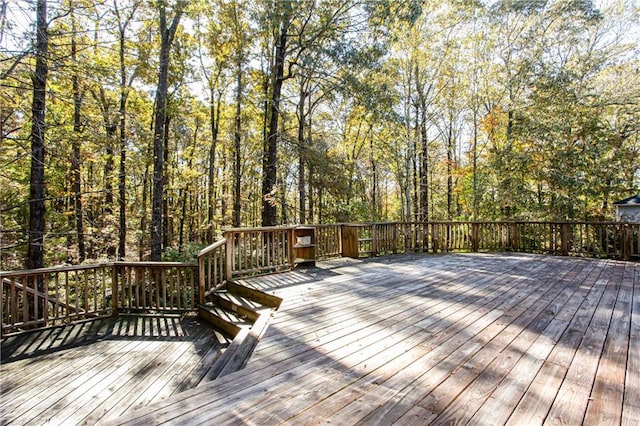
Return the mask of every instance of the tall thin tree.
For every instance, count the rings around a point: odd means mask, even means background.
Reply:
[[[184,10],[185,1],[178,1],[174,9],[174,17],[168,26],[166,5],[161,0],[158,4],[159,12],[159,27],[161,38],[159,61],[158,82],[156,94],[154,117],[154,150],[153,161],[154,165],[153,178],[152,212],[151,229],[151,259],[155,261],[161,260],[162,251],[163,227],[164,168],[164,152],[166,132],[165,130],[167,114],[168,82],[170,52],[180,20]]]
[[[284,69],[287,50],[288,34],[292,11],[292,6],[290,2],[282,2],[283,8],[279,23],[279,27],[276,41],[274,62],[271,81],[270,102],[268,113],[268,123],[266,139],[264,144],[263,157],[262,206],[262,226],[276,226],[276,202],[274,194],[277,182],[277,158],[278,128],[282,88],[284,80]]]
[[[28,248],[26,266],[30,269],[44,267],[45,202],[46,183],[45,178],[45,127],[46,105],[46,93],[48,70],[47,60],[49,41],[47,13],[47,0],[38,0],[36,10],[37,18],[36,37],[36,62],[35,71],[32,76],[33,90],[31,132],[31,164],[29,202],[29,215]]]

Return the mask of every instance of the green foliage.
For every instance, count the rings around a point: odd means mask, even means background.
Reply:
[[[280,224],[300,218],[300,196],[305,197],[305,217],[314,222],[439,219],[613,219],[612,202],[640,189],[640,83],[636,2],[611,1],[599,10],[592,1],[397,1],[339,0],[294,2],[201,0],[188,3],[170,55],[163,216],[166,222],[164,259],[193,260],[194,254],[232,223],[235,181],[239,178],[242,227],[260,224],[264,142],[268,124],[276,38],[284,11],[289,13],[286,56],[279,111],[277,180],[272,197]],[[87,259],[111,258],[120,230],[118,197],[120,146],[120,103],[123,93],[126,104],[124,138],[127,259],[143,259],[149,256],[153,150],[153,113],[160,44],[157,1],[119,0],[112,2],[58,2],[51,12],[50,68],[46,117],[46,263],[77,262],[79,255],[72,167],[73,147],[79,142],[82,217]],[[14,43],[23,36],[6,27],[0,52],[0,119],[0,194],[1,268],[18,268],[25,259],[29,211],[29,129],[33,58]],[[74,129],[74,75],[78,76],[80,96],[80,129]],[[119,26],[131,18],[126,30],[121,70]],[[236,147],[236,102],[240,103],[239,143]],[[72,33],[78,45],[76,62],[70,53]],[[240,97],[236,97],[238,74],[241,78]]]
[[[197,256],[199,252],[205,247],[205,245],[193,242],[191,242],[184,245],[179,248],[169,247],[165,249],[162,257],[162,261],[173,262],[189,262],[193,263],[197,262]]]

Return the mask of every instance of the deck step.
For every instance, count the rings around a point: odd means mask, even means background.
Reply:
[[[198,315],[213,325],[216,329],[224,334],[228,337],[233,338],[244,328],[250,328],[253,323],[253,321],[244,316],[240,315],[232,310],[223,307],[209,302],[207,304],[198,306]]]
[[[262,305],[278,309],[282,302],[282,299],[274,295],[269,294],[240,284],[232,281],[230,281],[226,284],[225,288],[228,292],[251,300]]]
[[[265,309],[266,307],[249,299],[238,296],[225,290],[217,291],[208,296],[208,301],[215,305],[234,312],[240,316],[245,318],[253,322],[257,319],[261,310]]]
[[[269,309],[262,312],[251,328],[244,328],[240,330],[229,346],[216,361],[209,370],[199,385],[203,384],[240,370],[244,368],[249,360],[257,344],[267,328],[273,309]]]
[[[200,316],[233,340],[207,372],[201,383],[205,383],[244,368],[252,354],[260,338],[266,330],[272,313],[281,305],[283,299],[234,282],[227,282],[225,285],[208,294],[206,304],[199,306]]]

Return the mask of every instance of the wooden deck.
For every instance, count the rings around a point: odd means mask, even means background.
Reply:
[[[84,321],[73,325],[17,335],[2,341],[2,363],[0,371],[0,424],[32,425],[43,424],[94,424],[106,416],[117,416],[196,386],[227,344],[227,339],[194,316],[185,317],[173,316],[124,316]]]
[[[324,263],[317,268],[245,280],[245,284],[278,295],[284,300],[246,369],[179,393],[166,391],[159,402],[150,401],[151,383],[134,387],[127,395],[94,404],[89,388],[102,395],[110,392],[95,348],[106,341],[2,364],[2,402],[0,423],[23,424],[55,423],[148,424],[386,424],[441,424],[445,423],[492,424],[640,424],[640,264],[627,262],[518,254],[450,254],[438,255],[393,256],[362,261],[342,259]],[[132,370],[136,358],[140,374],[147,378],[161,375],[146,358],[122,357],[139,341],[117,340],[121,370]],[[68,365],[82,350],[95,356],[90,382],[72,391],[76,371]],[[48,384],[38,391],[19,392],[10,377],[28,376],[36,386],[60,367],[59,385]],[[87,412],[61,418],[61,394],[76,396]],[[136,400],[150,403],[139,410],[126,409],[118,401],[124,398],[132,409]],[[193,381],[188,370],[180,372],[183,379]],[[38,348],[13,352],[18,357]],[[106,407],[119,407],[119,413]]]

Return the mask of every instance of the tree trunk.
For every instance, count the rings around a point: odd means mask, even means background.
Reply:
[[[452,174],[453,158],[453,120],[451,119],[448,126],[447,145],[447,220],[451,220],[452,218],[453,187],[453,178]]]
[[[170,202],[173,207],[173,192],[168,195],[163,193],[162,202],[162,221],[163,223],[162,227],[163,231],[162,236],[162,247],[164,248],[169,247],[173,234],[171,219],[169,212],[169,208]],[[164,133],[163,161],[164,165],[163,166],[164,170],[168,170],[169,166],[169,142],[171,115],[167,114],[165,117],[166,121],[164,127],[165,135]],[[163,186],[171,182],[171,178],[166,171],[163,175]]]
[[[145,235],[147,235],[147,215],[146,208],[148,196],[149,189],[149,164],[145,164],[145,168],[143,178],[142,199],[141,206],[141,210],[139,246],[139,259],[140,261],[144,260],[144,249],[146,245],[145,239]]]
[[[178,250],[179,254],[183,254],[184,234],[184,227],[186,219],[187,205],[188,192],[187,188],[181,188],[179,192],[179,196],[181,205],[181,217],[179,222],[178,245]]]
[[[301,83],[298,110],[298,135],[299,161],[298,178],[299,200],[299,223],[303,225],[306,221],[306,186],[305,175],[306,155],[307,147],[305,137],[305,113],[304,111],[305,101],[308,94],[305,90],[304,85],[304,78]]]
[[[421,133],[421,151],[420,158],[421,156],[420,190],[420,222],[429,222],[429,171],[428,144],[426,122],[426,113],[423,107],[421,114],[421,121],[420,125]]]
[[[151,260],[156,261],[161,260],[162,251],[163,227],[164,168],[164,161],[165,131],[168,88],[168,72],[171,46],[182,14],[183,2],[177,2],[176,9],[171,25],[167,28],[166,10],[164,4],[160,3],[160,26],[161,42],[159,58],[158,84],[156,94],[154,118],[154,133],[153,144],[154,150],[153,161],[154,159],[152,206],[151,233]]]
[[[308,219],[309,223],[314,223],[315,218],[314,197],[314,168],[312,164],[310,164],[308,169],[309,169],[308,195],[309,206]]]
[[[27,269],[40,268],[44,266],[45,199],[46,186],[45,177],[45,125],[46,87],[48,71],[47,56],[48,50],[47,0],[37,0],[36,63],[35,72],[32,77],[33,87],[31,141],[31,164],[30,179],[28,248],[26,265]]]
[[[429,222],[429,174],[428,151],[427,119],[426,114],[427,104],[422,86],[418,84],[418,97],[420,113],[419,115],[420,141],[421,147],[420,158],[421,162],[419,183],[420,189],[420,206],[419,221],[424,222]]]
[[[242,78],[242,59],[240,56],[237,63],[237,71],[236,102],[236,106],[234,128],[234,178],[233,201],[233,209],[232,226],[236,227],[240,227],[241,221],[241,105],[243,85]]]
[[[118,22],[119,38],[120,91],[119,120],[119,163],[118,186],[118,198],[119,220],[118,241],[117,260],[123,260],[126,255],[127,221],[126,210],[127,204],[126,199],[127,195],[126,190],[126,155],[127,151],[126,128],[128,89],[133,83],[134,78],[137,73],[137,67],[127,83],[127,73],[125,61],[126,47],[126,31],[137,9],[143,0],[136,0],[132,5],[128,12],[128,16],[124,19],[121,15],[118,3],[114,0],[114,11]]]
[[[78,250],[78,260],[81,264],[86,257],[84,238],[83,215],[83,208],[81,190],[81,172],[80,168],[81,158],[80,153],[81,121],[81,113],[82,96],[79,83],[78,72],[74,71],[72,78],[73,104],[74,104],[73,125],[72,150],[71,169],[72,167],[72,187],[74,195],[74,211]],[[72,30],[71,49],[72,61],[77,67],[77,51],[75,18],[72,12]]]
[[[126,84],[125,49],[125,30],[121,27],[120,34],[120,69],[121,83],[120,88],[119,125],[119,149],[120,147],[119,166],[118,195],[119,219],[118,248],[117,258],[122,261],[126,255],[126,107],[127,99]]]
[[[208,179],[209,183],[208,192],[208,211],[207,220],[208,218],[207,228],[208,244],[213,243],[214,235],[214,228],[213,224],[215,213],[215,205],[216,173],[216,153],[218,138],[220,110],[220,100],[216,104],[215,91],[212,83],[210,90],[211,97],[210,112],[211,142],[209,153],[209,160]]]
[[[43,268],[44,264],[45,199],[46,188],[45,173],[45,138],[46,88],[48,69],[47,61],[48,47],[47,4],[46,0],[38,0],[37,5],[36,63],[35,72],[32,76],[33,88],[32,111],[31,144],[31,164],[30,177],[28,245],[26,264],[27,269]],[[30,299],[28,308],[29,312],[29,319],[38,319],[44,317],[44,305],[41,299]],[[44,284],[41,277],[35,280],[30,279],[28,285],[40,292],[44,291]]]
[[[370,161],[372,176],[371,203],[372,203],[372,220],[377,222],[378,218],[378,187],[378,180],[377,167],[376,162],[374,156],[374,152],[373,137],[370,137],[369,142],[369,149],[370,147],[369,156]]]
[[[284,10],[277,40],[275,55],[275,60],[273,69],[271,82],[272,86],[269,110],[269,122],[263,154],[262,210],[262,226],[272,226],[276,225],[276,199],[275,195],[277,182],[277,160],[278,126],[281,92],[284,79],[284,67],[286,51],[287,35],[292,5],[288,2],[284,2]]]
[[[478,194],[478,180],[477,171],[478,149],[477,145],[478,143],[478,108],[474,105],[473,116],[473,144],[472,148],[473,184],[473,220],[478,220],[479,201]]]

